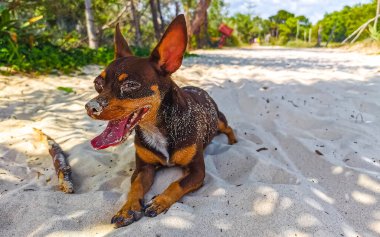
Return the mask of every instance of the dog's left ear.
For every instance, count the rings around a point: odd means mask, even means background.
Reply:
[[[115,51],[114,57],[115,59],[123,57],[131,56],[133,55],[129,47],[127,42],[124,38],[120,30],[119,23],[117,23],[115,28],[114,43],[114,53]]]
[[[181,66],[184,53],[185,53],[187,45],[187,30],[185,18],[183,14],[176,17],[171,23],[168,27],[163,36],[161,40],[151,54],[151,60],[157,63],[158,67],[163,73],[168,74],[174,73]]]

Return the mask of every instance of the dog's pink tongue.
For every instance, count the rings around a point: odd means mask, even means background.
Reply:
[[[110,121],[108,124],[106,129],[99,135],[90,141],[93,148],[98,150],[107,148],[108,147],[119,144],[121,142],[124,135],[124,134],[129,131],[125,131],[125,126],[128,120],[129,119],[124,119],[126,120],[118,121]]]

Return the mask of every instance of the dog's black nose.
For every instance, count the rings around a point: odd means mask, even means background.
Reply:
[[[85,105],[85,109],[86,108],[88,114],[91,115],[100,115],[100,114],[103,110],[104,107],[108,105],[108,101],[106,99],[102,98],[95,98],[91,100]]]

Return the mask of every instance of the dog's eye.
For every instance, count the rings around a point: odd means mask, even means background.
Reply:
[[[101,93],[102,89],[103,91],[104,85],[104,79],[101,77],[99,76],[95,78],[94,83],[95,90],[99,93]]]
[[[141,84],[137,82],[133,81],[124,81],[121,85],[120,87],[121,93],[129,92],[137,89],[140,88]]]

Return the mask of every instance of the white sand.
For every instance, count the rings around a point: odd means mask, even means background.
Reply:
[[[84,108],[85,102],[93,96],[92,81],[100,69],[96,67],[87,67],[88,74],[74,77],[46,77],[34,79],[23,76],[0,76],[0,236],[223,236],[380,236],[380,57],[326,50],[295,50],[262,48],[257,49],[199,51],[200,57],[187,59],[176,77],[187,84],[200,86],[210,92],[236,132],[239,143],[230,147],[223,135],[216,137],[205,153],[207,173],[204,186],[200,190],[186,196],[166,213],[154,218],[145,217],[128,227],[116,229],[110,223],[111,218],[119,209],[125,200],[134,166],[134,149],[131,136],[125,145],[103,151],[93,151],[88,141],[104,128],[104,122],[94,121],[87,117]],[[56,178],[51,160],[44,146],[37,144],[31,127],[39,128],[56,139],[70,155],[76,194],[68,195],[58,191]],[[169,169],[157,175],[155,184],[147,199],[158,193],[179,174],[178,170]],[[57,86],[73,87],[77,94],[67,94],[57,90]],[[316,154],[317,149],[322,155]]]

